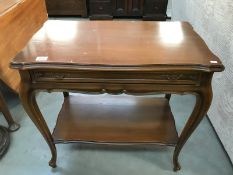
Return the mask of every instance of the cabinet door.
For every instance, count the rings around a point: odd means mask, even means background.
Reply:
[[[127,5],[127,0],[113,0],[114,14],[114,16],[127,16],[127,7],[128,3]]]
[[[143,0],[128,0],[128,15],[131,16],[142,16],[143,14]]]
[[[111,0],[90,0],[89,3],[89,7],[90,19],[111,19],[112,17],[112,4]]]
[[[166,12],[167,8],[168,0],[145,0],[144,5],[144,14],[143,18],[149,19],[160,20],[166,20]]]
[[[48,13],[50,15],[78,15],[87,16],[86,0],[46,0],[46,4]]]

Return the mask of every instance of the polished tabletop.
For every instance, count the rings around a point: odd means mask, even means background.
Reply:
[[[176,22],[120,21],[70,21],[48,20],[40,30],[33,37],[20,54],[19,53],[10,65],[14,68],[24,69],[42,66],[69,66],[73,67],[82,66],[133,66],[175,66],[189,66],[195,69],[201,69],[205,71],[221,71],[223,68],[221,61],[210,51],[205,43],[197,33],[195,32],[190,24],[186,22]]]

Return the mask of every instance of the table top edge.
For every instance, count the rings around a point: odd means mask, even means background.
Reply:
[[[170,71],[175,70],[173,71],[182,70],[196,71],[209,72],[222,72],[225,68],[223,64],[218,64],[209,66],[209,65],[188,64],[174,64],[152,65],[97,65],[93,64],[89,65],[71,64],[65,63],[55,63],[51,64],[47,63],[41,63],[41,62],[36,64],[34,63],[23,63],[11,62],[10,67],[14,69],[23,70],[43,69],[50,70],[54,69],[59,70],[82,70],[103,71],[111,71],[109,70],[116,71]]]

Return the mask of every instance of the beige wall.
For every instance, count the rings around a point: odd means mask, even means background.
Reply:
[[[212,105],[208,113],[209,117],[223,144],[232,161],[233,159],[233,0],[197,0],[172,0],[172,20],[181,20],[188,21],[192,24],[194,28],[201,36],[205,41],[210,49],[218,56],[220,57],[222,61],[226,68],[223,73],[216,73],[213,80],[213,88],[214,96],[213,100]]]

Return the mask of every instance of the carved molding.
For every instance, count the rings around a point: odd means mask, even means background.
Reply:
[[[87,78],[87,74],[89,74],[89,78],[98,79],[103,79],[101,78],[108,79],[119,79],[117,75],[117,73],[109,76],[108,74],[104,74],[98,75],[97,73],[93,73],[87,72],[88,73],[82,72],[78,73],[60,72],[33,72],[32,75],[35,80],[41,79],[45,78],[43,79],[76,79]],[[151,73],[145,74],[145,76],[138,73],[138,78],[136,79],[142,79],[161,80],[167,80],[171,81],[182,80],[188,80],[195,81],[199,80],[199,74],[195,73],[194,74],[190,73],[185,74],[177,73],[157,73],[149,74]],[[127,72],[125,77],[123,77],[119,78],[123,80],[126,79],[131,79],[131,77],[134,77],[133,79],[135,79],[135,74],[134,72],[129,72],[128,74]]]

